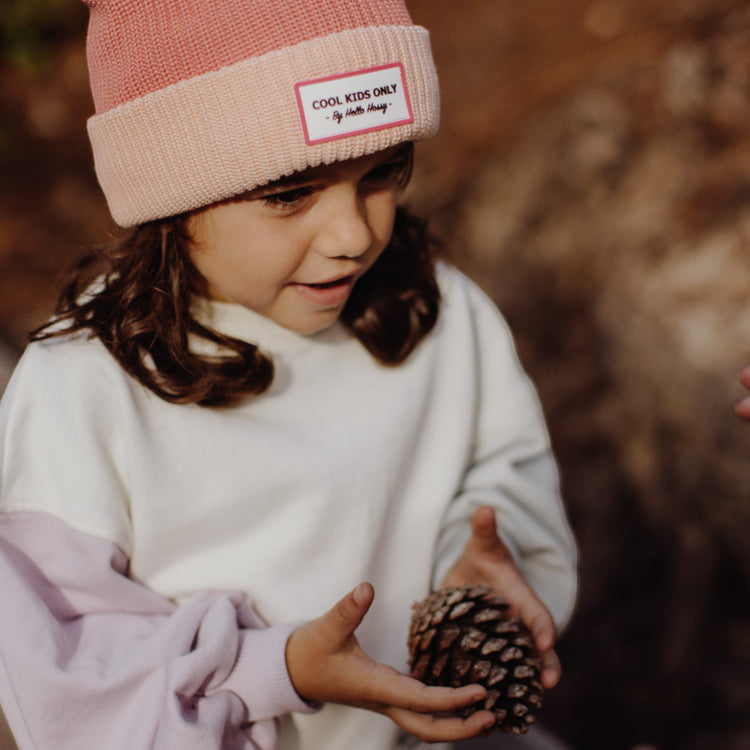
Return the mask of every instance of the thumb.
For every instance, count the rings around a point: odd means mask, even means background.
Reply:
[[[495,514],[492,508],[485,506],[480,506],[474,513],[471,520],[472,537],[476,543],[483,547],[491,546],[493,547],[499,542],[499,538],[497,534]]]
[[[504,543],[500,538],[497,531],[495,512],[491,507],[481,506],[474,513],[471,520],[472,537],[470,543],[476,553],[491,555],[495,560],[510,560],[511,557]]]
[[[359,625],[369,609],[374,598],[374,590],[371,584],[367,582],[363,582],[336,603],[325,617],[327,626],[331,628],[331,635],[337,636],[343,641],[350,637]]]

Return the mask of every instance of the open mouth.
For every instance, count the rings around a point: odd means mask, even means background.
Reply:
[[[354,276],[350,275],[345,277],[322,283],[299,283],[294,285],[298,293],[307,300],[319,306],[328,307],[335,307],[345,302],[349,295],[354,285]]]
[[[315,289],[333,289],[342,286],[349,286],[353,280],[353,276],[347,276],[342,278],[327,282],[321,283],[307,284],[305,285]]]

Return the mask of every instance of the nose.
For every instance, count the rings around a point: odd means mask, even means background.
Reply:
[[[316,250],[327,257],[356,258],[364,254],[372,245],[373,235],[369,224],[365,201],[356,190],[341,189],[332,195],[321,222],[321,226],[316,238]]]

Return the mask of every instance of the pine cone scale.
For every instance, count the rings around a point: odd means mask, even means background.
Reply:
[[[510,617],[508,604],[483,586],[450,587],[436,592],[414,606],[408,641],[412,675],[429,685],[442,685],[457,687],[478,682],[487,688],[487,697],[461,711],[463,717],[485,708],[495,713],[495,727],[502,731],[523,734],[535,719],[535,713],[542,705],[543,688],[540,681],[540,661],[529,631],[518,618]]]

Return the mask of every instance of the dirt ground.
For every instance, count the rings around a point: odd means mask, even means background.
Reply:
[[[740,393],[735,374],[750,357],[750,132],[750,3],[734,0],[529,0],[522,3],[491,0],[406,0],[415,20],[430,28],[441,82],[443,119],[439,137],[420,146],[410,201],[429,216],[453,258],[496,300],[512,325],[522,359],[539,388],[559,462],[568,509],[581,549],[581,588],[576,615],[559,642],[565,677],[546,702],[542,720],[577,750],[626,750],[641,742],[666,750],[750,750],[750,550],[750,430],[733,418],[732,405]],[[77,31],[54,40],[48,63],[29,73],[5,66],[0,72],[0,341],[19,352],[27,331],[50,311],[59,270],[86,246],[113,231],[93,175],[83,123],[90,112],[80,16]]]

